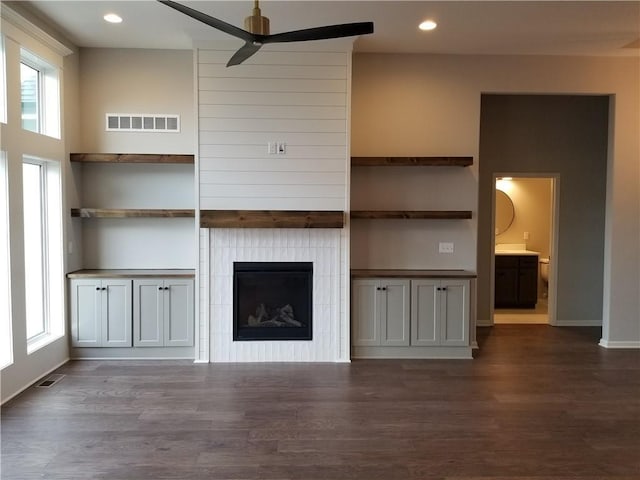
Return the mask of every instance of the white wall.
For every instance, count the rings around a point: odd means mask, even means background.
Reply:
[[[226,68],[225,64],[234,50],[202,49],[198,50],[198,83],[200,130],[200,208],[205,209],[290,210],[345,210],[348,144],[347,128],[350,55],[345,51],[285,51],[266,48],[240,66]],[[287,146],[285,155],[268,155],[267,142],[284,142]]]
[[[80,57],[81,147],[83,152],[114,153],[142,153],[185,154],[194,153],[195,129],[193,78],[193,55],[191,51],[173,50],[112,49],[81,48]],[[105,131],[105,113],[180,114],[181,131],[177,133],[130,132]]]
[[[475,249],[473,244],[475,220],[380,220],[352,219],[351,224],[351,260],[353,269],[460,269],[475,270]],[[472,210],[475,219],[475,198],[468,193],[475,188],[475,178],[472,167],[353,167],[351,174],[351,210]],[[454,242],[454,254],[438,255],[439,242]],[[387,150],[377,156],[399,156]],[[452,190],[460,193],[456,195],[451,195]],[[374,143],[367,139],[367,144]]]
[[[193,51],[126,49],[84,49],[80,51],[81,152],[114,153],[149,153],[176,154],[195,153],[195,130],[193,66]],[[165,218],[85,219],[73,218],[71,223],[74,234],[74,245],[81,246],[81,268],[196,268],[196,243],[194,218]],[[118,164],[72,164],[71,207],[108,208],[162,208],[195,209],[195,167],[190,165]],[[105,131],[105,113],[180,114],[181,129],[179,133],[130,132]]]
[[[480,275],[478,282],[478,302],[489,303],[489,295],[480,288],[489,282],[487,275],[490,255],[489,251],[477,250],[478,177],[481,93],[540,93],[615,94],[615,109],[612,115],[612,129],[607,192],[607,219],[605,229],[605,245],[603,303],[603,337],[611,346],[640,341],[640,268],[640,171],[640,145],[637,138],[640,127],[640,67],[638,58],[455,56],[368,54],[354,54],[353,65],[352,125],[352,155],[473,155],[477,163],[470,170],[474,178],[453,180],[446,199],[453,203],[463,199],[466,203],[476,206],[470,227],[459,243],[475,259]],[[410,253],[403,251],[397,263],[410,256],[420,259],[422,265],[436,265],[441,262],[434,250],[422,251],[416,243]],[[445,230],[432,233],[428,227],[423,230],[425,236],[445,239],[449,234],[446,226]],[[387,255],[394,254],[390,244]]]

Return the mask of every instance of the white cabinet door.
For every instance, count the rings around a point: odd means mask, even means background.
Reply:
[[[134,346],[143,347],[166,346],[192,346],[194,341],[193,337],[194,325],[194,283],[192,279],[160,279],[134,279]]]
[[[439,301],[439,292],[440,281],[431,279],[422,279],[420,280],[412,280],[411,301],[411,345],[420,346],[432,346],[440,344]]]
[[[420,346],[469,346],[469,280],[463,279],[421,279],[412,281],[412,304],[411,345]]]
[[[193,311],[194,299],[194,282],[190,279],[165,279],[164,284],[164,346],[192,346],[194,341],[194,315]]]
[[[164,346],[164,303],[165,293],[163,280],[159,279],[137,279],[133,281],[134,287],[133,299],[134,309],[133,320],[134,318],[134,346]]]
[[[441,345],[446,346],[469,346],[469,280],[441,280],[440,303],[440,315]]]
[[[74,279],[70,281],[71,291],[71,344],[75,347],[100,347],[102,344],[102,339],[101,281],[93,279]]]
[[[380,344],[380,328],[379,316],[380,318],[378,297],[379,281],[368,279],[357,279],[352,281],[352,297],[351,301],[352,309],[352,328],[351,337],[352,345],[357,346],[376,346]]]
[[[102,279],[102,346],[105,347],[132,347],[132,322],[131,299],[132,294],[131,287],[131,280],[125,279]]]
[[[409,280],[394,279],[381,279],[379,283],[379,290],[377,291],[380,304],[379,310],[380,312],[380,346],[408,346],[410,342],[410,315],[409,311],[410,303],[410,284]]]
[[[131,280],[121,279],[72,279],[71,284],[71,311],[72,347],[131,347],[132,343],[131,333],[132,325],[131,300]]]
[[[409,311],[409,290],[410,284],[409,280],[393,279],[357,279],[352,282],[352,346],[404,346],[409,345],[410,320]]]

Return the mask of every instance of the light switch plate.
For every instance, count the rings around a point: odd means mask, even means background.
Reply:
[[[454,244],[451,242],[440,242],[439,245],[439,253],[453,253],[454,251]]]

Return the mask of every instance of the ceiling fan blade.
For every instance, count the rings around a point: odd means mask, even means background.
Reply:
[[[199,21],[217,29],[248,42],[252,42],[255,40],[255,36],[251,33],[235,26],[183,5],[173,1],[167,0],[157,0],[161,3]]]
[[[264,36],[260,39],[262,43],[279,43],[329,39],[370,34],[374,32],[374,26],[373,22],[361,22],[354,23],[325,26],[299,30]]]
[[[236,65],[240,64],[253,55],[261,48],[262,44],[250,42],[246,42],[240,49],[236,51],[226,65],[227,67]]]

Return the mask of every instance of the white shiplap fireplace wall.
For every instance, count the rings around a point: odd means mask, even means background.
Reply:
[[[319,210],[348,211],[349,159],[349,115],[351,68],[351,41],[310,42],[302,47],[286,46],[286,51],[267,46],[241,66],[225,68],[234,49],[203,47],[196,50],[199,134],[198,178],[200,210]],[[196,362],[268,362],[272,361],[321,362],[349,362],[349,234],[348,225],[342,229],[259,229],[229,228],[200,229],[199,268],[199,321],[197,327]],[[232,336],[233,261],[313,261],[313,339],[309,341],[234,342]],[[268,142],[286,142],[286,154],[268,154]]]

